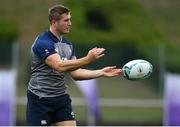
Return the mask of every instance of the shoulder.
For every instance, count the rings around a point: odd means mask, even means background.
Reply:
[[[54,46],[54,42],[53,41],[49,36],[47,33],[48,32],[43,32],[45,33],[40,34],[36,39],[34,43],[33,48],[36,48],[34,49],[39,48],[45,48]]]
[[[55,42],[51,39],[47,33],[46,32],[41,34],[36,38],[36,39],[32,47],[32,52],[42,60],[45,60],[48,56],[53,54],[56,53],[54,45]]]

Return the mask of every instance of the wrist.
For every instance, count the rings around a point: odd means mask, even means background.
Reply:
[[[97,70],[98,72],[98,77],[103,77],[104,76],[103,69]]]
[[[89,60],[90,59],[86,56],[82,58],[83,62],[85,65],[90,63]]]

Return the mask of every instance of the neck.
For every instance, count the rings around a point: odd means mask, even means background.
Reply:
[[[49,30],[59,39],[60,39],[61,34],[56,30],[52,27],[50,26]]]

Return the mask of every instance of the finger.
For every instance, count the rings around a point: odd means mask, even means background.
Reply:
[[[102,52],[106,51],[105,50],[104,48],[99,48],[98,50]]]
[[[121,73],[123,71],[121,69],[117,69],[116,71],[117,73]]]
[[[94,48],[90,51],[95,52],[96,52],[97,48]]]
[[[116,67],[117,66],[113,66],[109,67],[109,69],[115,69]]]
[[[102,55],[98,55],[97,58],[98,59],[104,56],[106,54],[100,54]]]
[[[123,75],[124,75],[124,73],[123,69],[118,69],[117,72],[118,74]]]
[[[95,54],[96,56],[100,55],[104,53],[105,49],[100,49],[96,51]]]
[[[105,50],[105,48],[97,48],[100,50]]]
[[[111,72],[115,74],[119,74],[118,75],[121,73],[121,69],[119,69],[111,68]]]
[[[104,51],[106,49],[102,48],[96,48],[97,51]]]
[[[103,48],[96,48],[96,50],[97,52],[106,50]]]
[[[95,47],[90,50],[93,51],[97,50],[97,47]]]

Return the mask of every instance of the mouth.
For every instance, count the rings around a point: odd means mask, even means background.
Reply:
[[[66,28],[67,31],[71,30],[70,29],[70,27]]]

